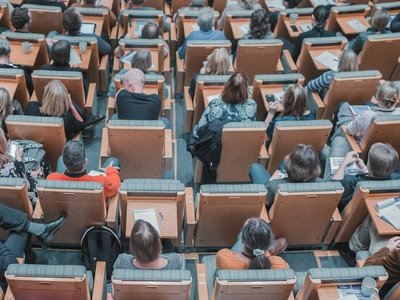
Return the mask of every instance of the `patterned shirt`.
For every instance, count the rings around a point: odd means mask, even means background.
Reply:
[[[335,73],[335,72],[331,70],[326,72],[325,72],[321,75],[315,79],[310,81],[307,85],[307,89],[312,92],[318,92],[318,93],[322,100],[323,100],[329,88],[331,82]]]

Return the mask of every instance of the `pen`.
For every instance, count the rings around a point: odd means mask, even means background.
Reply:
[[[160,211],[159,213],[160,223],[162,230],[164,228],[163,223],[164,220],[163,215]]]

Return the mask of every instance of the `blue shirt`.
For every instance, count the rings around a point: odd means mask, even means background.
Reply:
[[[185,57],[186,52],[187,42],[193,40],[226,40],[226,38],[223,32],[218,30],[200,30],[198,31],[194,31],[190,33],[184,41],[180,48],[178,50],[178,54],[181,59],[184,59]]]

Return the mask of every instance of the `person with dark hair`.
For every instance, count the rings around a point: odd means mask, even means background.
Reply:
[[[371,25],[365,32],[361,33],[353,40],[349,43],[348,47],[358,54],[360,53],[362,49],[367,36],[371,35],[378,34],[390,33],[390,31],[386,28],[389,23],[391,19],[389,12],[385,10],[378,10],[372,17],[370,21]]]
[[[249,39],[263,39],[274,38],[274,36],[271,30],[271,26],[268,13],[263,9],[257,9],[252,13],[250,21],[250,32],[245,35],[241,38],[246,40]]]
[[[10,230],[8,237],[4,243],[0,242],[0,287],[3,291],[5,293],[7,286],[7,282],[4,276],[4,274],[10,264],[18,263],[17,258],[24,257],[25,250],[29,235],[30,234],[34,234],[43,245],[48,245],[51,241],[56,233],[64,224],[67,216],[63,214],[58,218],[50,222],[44,223],[41,221],[37,223],[29,220],[27,214],[7,206],[0,204],[0,228],[4,230]]]
[[[283,238],[275,240],[271,226],[263,220],[258,218],[250,218],[244,224],[235,244],[231,250],[227,249],[223,249],[217,252],[216,259],[216,263],[217,269],[288,269],[288,264],[281,258],[277,256],[285,250],[287,245],[287,240]]]
[[[41,70],[64,71],[73,71],[82,73],[84,86],[85,94],[87,94],[89,87],[89,83],[90,85],[88,74],[78,67],[70,66],[70,56],[71,46],[69,42],[64,40],[60,40],[55,43],[51,48],[50,53],[50,57],[53,62],[52,64],[45,64],[40,67]]]
[[[290,84],[287,89],[283,95],[281,101],[269,102],[269,111],[265,120],[265,124],[267,128],[266,133],[267,137],[269,138],[269,142],[267,142],[267,146],[269,146],[269,143],[272,139],[273,134],[276,123],[280,121],[312,120],[316,118],[314,115],[307,107],[307,98],[306,89],[299,84]],[[277,117],[278,110],[281,111]]]
[[[117,18],[113,11],[108,7],[104,5],[98,4],[100,5],[95,4],[97,3],[97,0],[83,0],[80,2],[74,3],[70,6],[72,7],[76,7],[93,8],[104,8],[108,10],[109,12],[109,24],[110,28],[113,28],[117,23]]]
[[[101,170],[98,171],[104,174],[93,174],[87,173],[86,168],[87,159],[85,145],[82,141],[76,140],[68,140],[63,147],[62,155],[59,159],[57,165],[57,171],[48,175],[47,180],[59,180],[70,181],[95,182],[102,183],[104,188],[104,193],[106,198],[111,197],[117,194],[119,190],[121,182],[119,175],[120,164],[118,159],[110,156],[103,164]]]
[[[260,9],[262,8],[258,0],[238,0],[231,4],[228,3],[222,13],[218,21],[217,25],[217,29],[222,31],[224,27],[226,22],[226,16],[228,12],[234,11],[251,10],[255,10]]]
[[[29,26],[31,23],[31,14],[27,7],[16,7],[11,14],[11,21],[12,25],[14,28],[15,32],[29,33]]]
[[[154,22],[148,22],[143,26],[141,34],[141,39],[154,39],[163,38],[161,34],[161,32],[160,28],[158,24]],[[164,57],[168,55],[170,51],[168,44],[165,40],[164,42],[163,51],[163,55]]]
[[[100,56],[111,52],[111,47],[109,43],[108,43],[102,38],[94,33],[93,34],[87,33],[81,33],[82,19],[82,15],[75,8],[71,7],[66,10],[63,14],[63,25],[67,35],[72,36],[93,37],[97,38],[98,50]]]
[[[274,32],[278,19],[280,13],[280,9],[277,9],[269,15],[269,18],[271,26],[271,31]],[[302,0],[282,0],[282,4],[285,10],[286,9],[290,9],[297,8],[299,4],[300,4]]]
[[[390,28],[391,32],[395,33],[400,32],[400,13],[398,13],[392,20],[390,26]]]
[[[294,49],[292,55],[294,61],[296,61],[300,53],[303,41],[305,38],[328,37],[334,37],[336,34],[333,32],[327,31],[324,29],[328,18],[330,13],[330,9],[326,6],[320,5],[315,8],[312,15],[312,22],[313,28],[306,32],[301,33],[297,38]]]
[[[258,163],[254,163],[250,166],[249,175],[252,183],[257,184],[264,184],[267,190],[266,201],[266,205],[268,209],[272,206],[278,186],[282,183],[316,182],[323,180],[319,178],[321,171],[319,157],[311,145],[298,144],[291,153],[285,156],[283,170],[280,169],[276,170],[272,176],[268,172],[265,167]]]
[[[141,269],[162,270],[178,270],[185,269],[185,262],[182,256],[176,253],[170,253],[162,254],[162,245],[160,237],[157,231],[149,222],[139,219],[135,223],[132,229],[129,243],[129,247],[131,254],[120,254],[114,264],[114,269],[136,269],[143,270]]]
[[[249,99],[249,91],[248,93],[249,79],[243,72],[237,72],[233,74],[225,84],[222,93],[222,94],[210,101],[202,115],[198,123],[193,130],[193,137],[198,139],[198,132],[201,127],[214,120],[217,120],[229,122],[241,122],[256,121],[257,104],[253,99]]]

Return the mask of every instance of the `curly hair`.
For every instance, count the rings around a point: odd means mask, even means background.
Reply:
[[[250,23],[250,29],[249,38],[252,39],[262,39],[266,36],[271,34],[271,26],[268,13],[263,9],[257,9],[252,13]]]
[[[17,30],[23,29],[26,24],[29,24],[30,20],[29,12],[28,8],[16,7],[11,14],[11,22],[13,27]]]

